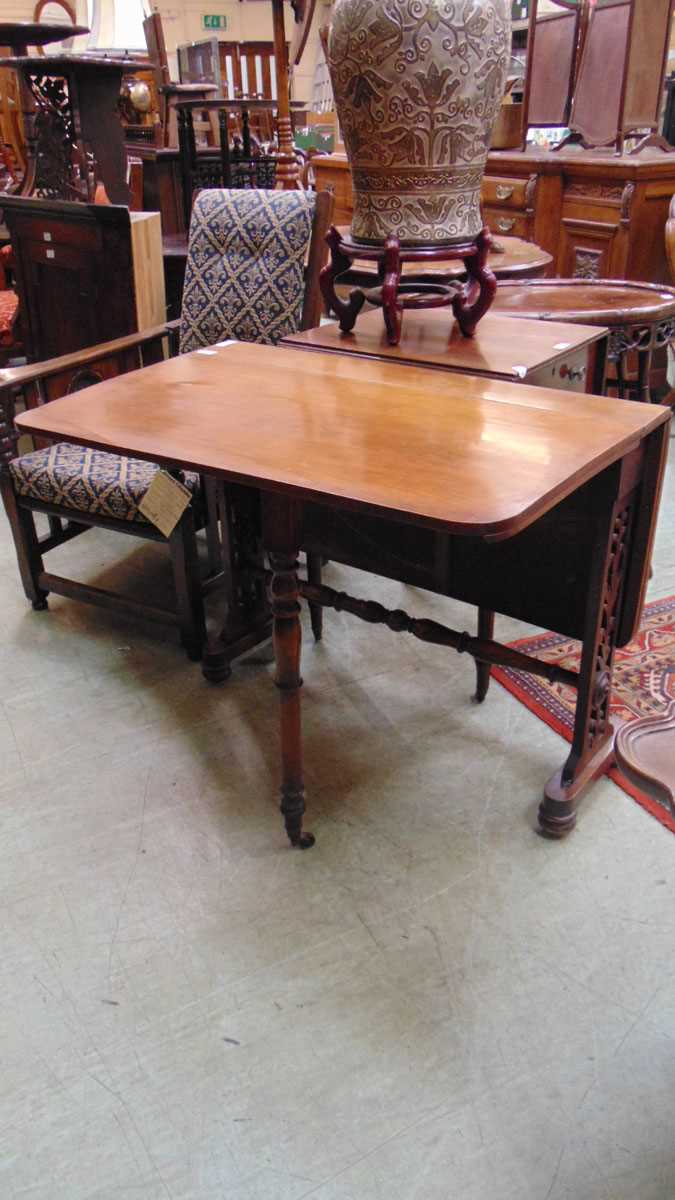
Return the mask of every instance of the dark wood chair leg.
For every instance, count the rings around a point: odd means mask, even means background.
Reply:
[[[181,641],[190,659],[197,662],[201,659],[206,635],[205,618],[199,570],[193,512],[191,507],[187,508],[169,539],[169,544],[175,587],[181,637]]]
[[[307,552],[307,573],[308,581],[314,585],[320,586],[322,582],[322,558],[320,554]],[[310,603],[309,607],[312,632],[316,643],[321,641],[323,629],[323,606]]]
[[[48,609],[48,592],[39,586],[39,577],[44,567],[32,511],[19,505],[10,479],[5,477],[2,481],[2,493],[16,551],[20,575],[26,596],[36,611]]]
[[[483,703],[489,689],[491,674],[491,664],[476,659],[476,692],[474,698],[476,702]],[[482,640],[493,640],[495,615],[492,611],[479,607],[478,614],[478,638]]]
[[[206,526],[209,572],[209,576],[214,576],[222,573],[222,558],[219,525],[219,513],[216,482],[211,478],[203,478],[203,489],[207,519]]]

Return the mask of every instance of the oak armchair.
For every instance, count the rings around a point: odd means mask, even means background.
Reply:
[[[24,592],[35,610],[47,609],[50,592],[109,608],[114,607],[132,616],[178,627],[182,642],[190,658],[199,660],[205,636],[205,624],[197,557],[196,530],[206,522],[206,508],[198,475],[181,476],[194,497],[168,540],[139,513],[138,506],[158,468],[153,464],[63,443],[39,446],[17,457],[18,437],[13,418],[18,404],[33,407],[161,359],[166,331],[163,327],[32,365],[0,371],[0,490],[11,528]],[[161,608],[46,571],[43,558],[50,551],[93,527],[101,527],[168,544],[176,596],[174,608]],[[47,517],[49,533],[39,537],[35,523],[36,513]]]
[[[204,594],[235,569],[226,535],[221,537],[220,522],[227,523],[232,512],[232,502],[214,482],[189,473],[180,476],[192,493],[192,501],[168,540],[142,517],[137,507],[159,467],[155,464],[62,443],[19,454],[14,418],[17,402],[32,407],[123,373],[147,367],[179,349],[183,353],[230,337],[252,341],[275,341],[292,331],[319,323],[321,308],[318,281],[333,198],[327,193],[216,191],[201,193],[196,202],[190,234],[188,265],[182,320],[37,364],[0,371],[0,489],[12,531],[23,588],[34,609],[45,609],[50,592],[177,626],[189,658],[200,659],[205,641]],[[97,525],[168,544],[177,599],[174,608],[162,609],[46,571],[43,560],[49,551]],[[205,580],[200,577],[196,532],[203,527],[207,537],[208,571]],[[48,517],[49,534],[37,536],[35,513]]]

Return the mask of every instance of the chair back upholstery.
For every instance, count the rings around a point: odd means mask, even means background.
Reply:
[[[317,203],[316,194],[302,191],[217,189],[201,191],[195,199],[191,220],[181,319],[180,349],[183,353],[227,339],[273,344],[302,327],[305,286],[305,261],[309,252]]]

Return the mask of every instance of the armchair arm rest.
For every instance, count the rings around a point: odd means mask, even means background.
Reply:
[[[0,389],[11,388],[22,389],[29,385],[65,371],[87,366],[103,358],[109,357],[157,341],[162,338],[175,336],[174,327],[180,322],[170,322],[165,325],[159,326],[65,355],[20,367],[0,369]]]
[[[14,422],[15,410],[15,390],[11,387],[0,387],[0,469],[7,467],[16,454],[16,447],[20,436]]]

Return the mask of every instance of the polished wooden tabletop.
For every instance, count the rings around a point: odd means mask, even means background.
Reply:
[[[506,379],[527,379],[530,374],[599,340],[605,332],[602,328],[525,319],[516,328],[512,317],[489,312],[479,324],[474,337],[465,338],[453,318],[450,309],[409,310],[404,316],[401,341],[397,346],[391,346],[388,341],[381,311],[370,311],[360,315],[353,332],[343,334],[337,322],[326,323],[316,328],[288,336],[284,341],[285,345],[381,358],[407,364],[424,365],[478,375],[500,376]]]
[[[297,349],[232,343],[180,356],[75,393],[16,417],[20,429],[208,473],[338,505],[402,517],[459,533],[505,538],[522,529],[606,466],[619,459],[646,434],[671,418],[666,408],[452,374],[341,355],[300,353]]]
[[[660,321],[675,314],[675,290],[666,285],[643,282],[612,280],[557,279],[553,280],[533,280],[524,285],[514,282],[499,282],[492,308],[493,312],[503,312],[515,317],[593,324],[610,326],[632,323]]]

